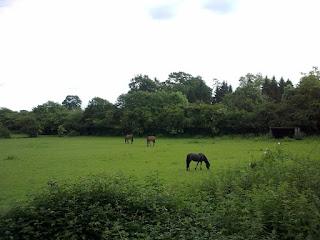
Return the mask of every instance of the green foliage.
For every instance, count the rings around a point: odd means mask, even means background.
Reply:
[[[62,105],[66,107],[67,109],[72,110],[77,110],[81,109],[81,104],[82,102],[80,98],[76,95],[68,95],[62,103]]]
[[[18,120],[19,122],[20,127],[21,125],[21,132],[26,134],[30,137],[37,137],[40,131],[40,125],[36,119],[33,115],[27,115],[22,117]]]
[[[142,91],[153,92],[157,91],[160,87],[160,83],[156,78],[154,81],[151,79],[146,75],[138,75],[131,79],[131,80],[129,84],[130,91]]]
[[[192,213],[179,206],[177,201],[164,191],[157,180],[153,179],[143,186],[139,186],[129,178],[121,176],[112,177],[93,177],[89,180],[83,180],[79,183],[74,185],[60,185],[56,182],[49,182],[49,187],[46,193],[35,197],[27,206],[12,210],[0,219],[0,239],[34,238],[43,239],[190,239],[191,234],[200,236],[204,230],[194,217]]]
[[[83,119],[84,125],[83,127],[86,134],[92,134],[99,135],[108,133],[108,129],[109,131],[113,126],[114,128],[114,121],[113,117],[115,108],[114,107],[111,103],[104,99],[97,97],[96,97],[91,100],[86,108],[83,113]]]
[[[75,130],[71,130],[68,134],[69,138],[70,137],[80,136],[80,133],[79,132]]]
[[[91,100],[85,110],[81,111],[81,99],[75,95],[68,95],[62,104],[49,101],[34,108],[31,115],[26,111],[15,112],[5,108],[0,108],[0,123],[12,132],[18,132],[22,130],[21,119],[30,116],[35,117],[42,134],[55,135],[60,125],[64,126],[67,132],[76,131],[83,135],[118,135],[130,132],[140,135],[147,134],[180,135],[184,134],[193,135],[240,134],[265,134],[270,127],[298,127],[307,134],[320,134],[320,74],[318,68],[314,67],[309,73],[303,75],[298,85],[294,87],[290,80],[285,81],[282,77],[278,82],[275,77],[270,79],[259,74],[253,74],[249,73],[239,79],[239,86],[233,93],[231,86],[224,81],[221,83],[216,79],[214,95],[201,76],[196,76],[183,72],[176,72],[170,73],[166,81],[160,82],[156,79],[152,80],[146,75],[138,75],[132,79],[129,84],[130,89],[128,93],[120,95],[115,105],[102,98],[96,97]]]
[[[186,98],[181,92],[174,92],[158,91],[156,92],[136,91],[120,96],[117,104],[122,110],[122,119],[121,124],[123,129],[138,134],[148,133],[154,134],[161,131],[168,132],[175,130],[179,131],[183,125],[182,121],[183,119],[183,108],[188,103]],[[171,125],[165,125],[165,123],[169,124]]]
[[[57,131],[59,137],[63,137],[66,133],[66,130],[63,125],[59,125]]]
[[[215,84],[215,88],[213,100],[214,103],[218,103],[222,102],[223,99],[225,95],[229,94],[233,92],[232,90],[232,86],[230,85],[225,81],[219,82],[217,79]]]
[[[320,194],[318,186],[320,179],[320,165],[318,161],[302,158],[295,158],[283,152],[280,147],[274,151],[266,150],[262,159],[257,161],[246,170],[230,172],[217,176],[208,180],[203,186],[202,193],[202,197],[208,199],[208,203],[213,211],[211,215],[212,221],[216,222],[224,234],[231,235],[235,237],[240,236],[246,239],[318,239],[320,236],[320,206],[319,208]]]
[[[43,134],[49,135],[53,134],[57,134],[57,129],[58,131],[59,126],[63,124],[68,114],[68,110],[62,105],[61,104],[50,101],[49,101],[45,103],[34,108],[33,107],[32,113],[33,111],[34,115],[39,123]]]
[[[201,102],[207,103],[211,103],[212,101],[212,89],[206,85],[206,84],[200,76],[195,77],[190,74],[182,72],[174,72],[169,74],[168,80],[164,82],[164,89],[171,91],[178,91],[184,94],[187,98],[190,103]]]
[[[11,137],[10,132],[7,127],[3,126],[0,121],[0,138],[9,138]]]

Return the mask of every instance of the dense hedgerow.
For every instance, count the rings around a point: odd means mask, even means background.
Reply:
[[[0,239],[222,239],[320,239],[320,162],[306,158],[295,158],[286,154],[280,148],[275,151],[266,151],[263,158],[251,164],[248,168],[235,171],[229,171],[212,175],[206,181],[202,183],[199,190],[177,195],[168,191],[157,177],[151,176],[143,183],[139,183],[131,178],[120,176],[107,177],[103,176],[90,178],[73,185],[60,185],[55,182],[50,182],[48,190],[37,196],[27,205],[13,209],[0,218]]]

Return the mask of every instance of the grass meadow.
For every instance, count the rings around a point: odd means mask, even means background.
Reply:
[[[267,149],[281,148],[286,152],[299,156],[307,156],[311,158],[320,160],[320,149],[319,138],[307,138],[300,141],[289,139],[278,140],[259,137],[255,138],[226,137],[212,138],[158,138],[155,147],[147,147],[144,138],[135,138],[134,144],[124,144],[123,138],[117,137],[56,137],[42,136],[37,138],[22,138],[0,139],[0,212],[5,212],[11,207],[28,198],[28,195],[36,193],[47,185],[48,181],[74,181],[82,177],[87,177],[91,175],[108,174],[121,174],[134,176],[142,180],[149,175],[157,174],[164,184],[175,191],[179,191],[187,186],[195,187],[204,178],[229,169],[240,169],[248,166],[249,162],[260,158]],[[192,163],[190,172],[185,171],[185,157],[188,152],[204,152],[211,163],[211,170],[207,171],[203,165],[203,171],[194,171],[195,163]]]

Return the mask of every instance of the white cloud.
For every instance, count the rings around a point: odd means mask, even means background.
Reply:
[[[236,0],[205,0],[204,3],[204,7],[215,12],[222,13],[226,13],[231,12],[234,8],[234,6],[236,2]]]
[[[62,102],[66,95],[77,95],[82,99],[85,106],[91,98],[98,96],[114,102],[118,96],[128,90],[128,83],[133,76],[140,73],[165,80],[171,71],[183,71],[196,75],[201,75],[210,86],[212,78],[219,78],[237,86],[239,77],[249,72],[255,73],[260,72],[265,75],[289,78],[297,82],[301,72],[307,72],[314,65],[320,65],[320,50],[318,46],[320,37],[316,30],[320,17],[317,11],[320,5],[317,0],[278,1],[274,0],[238,0],[236,8],[227,14],[221,14],[204,9],[205,1],[177,0],[172,5],[175,15],[165,21],[154,20],[150,15],[150,9],[168,4],[172,1],[126,0],[111,1],[99,0],[86,1],[82,0],[16,0],[7,7],[0,9],[0,82],[5,84],[0,87],[0,107],[7,107],[14,110],[31,108],[50,100]]]

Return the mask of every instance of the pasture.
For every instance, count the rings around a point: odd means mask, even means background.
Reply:
[[[36,192],[45,187],[48,181],[74,181],[81,177],[86,177],[90,175],[118,173],[134,176],[142,180],[147,176],[157,173],[167,186],[178,191],[184,186],[194,186],[204,178],[221,171],[229,169],[239,169],[247,167],[251,160],[260,158],[266,149],[281,148],[285,151],[297,155],[307,155],[311,158],[320,160],[320,153],[319,138],[309,138],[299,141],[289,139],[279,140],[263,138],[252,138],[228,137],[199,139],[195,138],[158,138],[155,147],[147,147],[145,138],[135,138],[133,144],[125,144],[123,137],[66,137],[62,138],[42,136],[38,138],[16,138],[0,140],[0,211],[3,212],[20,201],[26,199],[28,195]],[[195,163],[191,163],[191,172],[186,172],[185,158],[188,152],[204,152],[211,163],[211,170],[207,171],[204,165],[202,171],[194,171]]]

